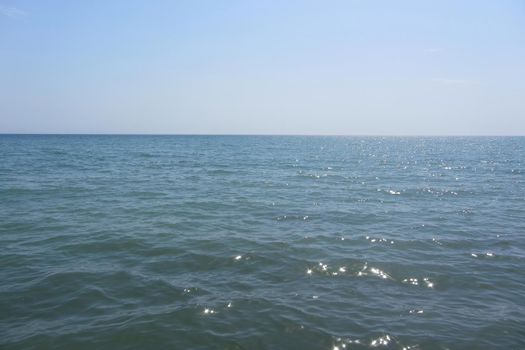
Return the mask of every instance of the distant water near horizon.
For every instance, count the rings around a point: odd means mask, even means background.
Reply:
[[[525,349],[525,137],[373,137],[255,136],[150,136],[0,135],[0,349],[372,349]]]

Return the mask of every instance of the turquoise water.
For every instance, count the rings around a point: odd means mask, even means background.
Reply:
[[[525,349],[525,138],[240,137],[236,136],[35,136],[0,135],[0,348],[4,349],[496,349]]]

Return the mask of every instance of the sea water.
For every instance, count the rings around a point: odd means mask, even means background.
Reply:
[[[7,349],[402,349],[525,349],[525,137],[334,137],[270,136],[104,136],[0,135],[0,348]]]

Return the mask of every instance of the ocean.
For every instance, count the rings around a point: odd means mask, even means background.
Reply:
[[[100,136],[78,135],[0,135],[0,348],[9,349],[393,349],[525,349],[525,137],[342,137],[302,136]]]

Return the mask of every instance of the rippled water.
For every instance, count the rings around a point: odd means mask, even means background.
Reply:
[[[362,349],[377,347],[391,349],[525,349],[525,138],[407,138],[179,136],[16,136],[0,135],[0,347],[7,349]]]

